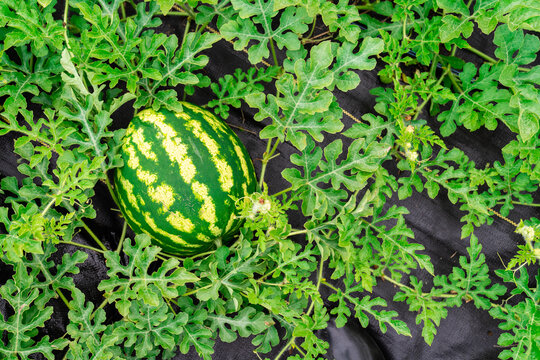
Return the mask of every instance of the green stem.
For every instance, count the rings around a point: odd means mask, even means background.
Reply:
[[[287,344],[286,344],[276,356],[274,359],[275,360],[279,360],[281,357],[289,347],[295,343],[295,338],[293,335]]]
[[[335,292],[339,292],[341,290],[326,281],[325,279],[323,282],[322,280],[322,284],[329,288]],[[345,297],[348,298],[349,296],[349,295],[342,292]]]
[[[310,230],[305,229],[303,230],[299,230],[293,231],[288,234],[288,236],[291,236],[303,234],[307,233]]]
[[[188,14],[190,18],[194,20],[196,16],[196,15],[193,11],[189,4],[185,4],[181,5],[181,8]]]
[[[467,50],[483,59],[492,64],[496,64],[501,60],[498,60],[475,48],[469,45],[469,47],[465,49]],[[532,69],[529,68],[523,67],[518,67],[518,70],[528,72]]]
[[[463,94],[464,93],[461,87],[458,83],[456,78],[453,73],[452,73],[450,64],[448,64],[447,67],[449,70],[448,75],[452,83],[456,89],[457,90],[458,90],[460,94]],[[457,52],[457,45],[454,45],[452,48],[451,52],[451,56],[455,56],[456,50]]]
[[[104,299],[100,305],[96,308],[94,310],[91,315],[90,314],[89,320],[91,320],[95,317],[97,310],[102,309],[107,303],[108,302],[107,299]]]
[[[375,4],[379,2],[378,0],[377,2],[368,4],[358,5],[355,6],[357,10],[369,10],[369,11],[373,10]]]
[[[82,219],[78,220],[81,222],[82,226],[92,238],[100,247],[103,251],[108,251],[108,250],[99,239],[95,234],[85,223]],[[65,200],[62,202],[64,205],[69,211],[74,212],[75,210],[71,204]]]
[[[257,283],[270,286],[282,287],[286,285],[285,284],[279,283],[271,283],[259,280],[257,280]]]
[[[184,44],[186,40],[187,36],[189,33],[191,22],[191,18],[188,18],[186,23],[183,35],[181,46],[182,49],[184,45]]]
[[[489,62],[490,63],[494,64],[498,62],[497,60],[484,53],[477,49],[473,47],[469,46],[469,47],[465,49],[476,55]]]
[[[314,32],[316,26],[317,18],[316,16],[315,18],[312,25],[310,32],[307,37],[308,39],[311,38]]]
[[[165,260],[172,258],[175,258],[179,260],[180,260],[184,259],[177,255],[166,253],[162,251],[162,252],[159,253],[160,257],[161,255],[160,259]]]
[[[416,292],[416,290],[411,287],[410,287],[395,280],[389,276],[382,274],[381,277],[384,281],[387,281],[401,288],[405,288],[411,291],[412,292]],[[458,296],[455,294],[445,294],[433,295],[429,293],[423,293],[421,294],[423,297],[428,296],[432,298],[452,298]]]
[[[293,347],[304,357],[302,358],[306,358],[306,354],[300,347],[295,344],[292,345],[296,345]]]
[[[450,71],[448,74],[449,77],[452,83],[456,89],[461,94],[463,94],[463,91],[459,84],[458,85],[457,80],[452,72]]]
[[[118,246],[116,250],[116,253],[120,253],[121,249],[122,249],[123,243],[126,235],[127,227],[127,220],[126,222],[124,218],[124,222],[121,235]]]
[[[274,64],[275,66],[279,66],[277,57],[275,49],[274,42],[272,38],[270,38],[270,47],[273,59]]]
[[[323,269],[324,261],[321,256],[319,267],[318,275],[316,287],[317,292],[319,291],[322,280]],[[312,311],[314,307],[315,302],[312,299],[312,301],[309,308],[306,314],[308,316],[310,316]]]
[[[65,304],[69,310],[72,310],[71,305],[70,307],[69,302],[65,296],[60,289],[57,289],[56,292]]]
[[[159,259],[165,261],[169,260],[172,257],[176,257],[168,254],[165,254],[169,256],[169,258],[166,257],[162,255],[161,254],[164,254],[162,253],[160,254],[158,254],[155,256]]]
[[[113,187],[106,173],[105,173],[103,181],[104,181],[112,198],[115,203],[116,204],[120,203],[119,202]]]
[[[82,226],[92,238],[98,245],[103,251],[108,251],[108,250],[95,234],[84,222],[85,221],[80,220],[82,224]]]
[[[429,74],[430,74],[429,77],[432,78],[434,77],[436,72],[437,66],[436,66],[438,62],[438,54],[434,54],[434,55],[430,69]]]
[[[194,16],[189,15],[191,16],[189,17],[188,18],[185,27],[181,45],[181,49],[183,49],[187,37],[190,29],[191,21],[192,17],[194,20]],[[182,96],[182,101],[186,101],[187,95],[187,94],[184,87],[183,93]]]
[[[125,3],[123,2],[121,6],[121,13],[122,17],[121,20],[127,19],[126,18],[127,13],[126,15]]]
[[[173,307],[172,307],[170,299],[165,298],[165,300],[167,304],[172,312],[172,313],[176,315],[177,314]]]
[[[52,199],[46,206],[42,211],[41,214],[41,216],[44,216],[48,211],[54,203],[55,201],[55,199]]]
[[[408,39],[406,31],[407,20],[407,16],[405,12],[405,16],[402,29],[402,33],[403,41],[407,40]]]
[[[170,11],[165,15],[170,16],[168,15],[177,16],[190,16],[187,12],[179,11]],[[163,13],[162,15],[164,15]]]
[[[540,204],[534,203],[524,203],[522,202],[512,201],[512,204],[517,205],[527,206],[540,207]],[[505,202],[498,202],[497,205],[505,204]]]
[[[288,192],[293,190],[293,188],[291,187],[288,188],[283,190],[279,192],[272,195],[274,197],[280,196]]]
[[[206,289],[212,286],[214,284],[209,284],[202,287],[195,289],[191,291],[187,292],[181,296],[189,296],[194,294],[203,289]]]
[[[69,41],[67,31],[67,23],[69,4],[69,0],[65,0],[64,9],[63,19],[64,37],[66,44],[66,46],[69,50],[70,48]]]
[[[160,11],[155,14],[157,16],[170,16],[168,15],[175,16],[182,16],[187,17],[191,16],[186,12],[180,11],[171,11],[166,14],[166,15],[162,12]],[[124,21],[128,19],[132,19],[136,17],[137,15],[138,14],[134,14],[132,15],[126,16],[120,21]]]
[[[426,99],[417,107],[415,116],[414,116],[412,121],[415,121],[418,117],[422,110],[431,99],[434,93],[430,93]],[[451,68],[449,67],[450,66],[446,67],[445,71],[441,76],[437,82],[433,87],[434,88],[435,88],[441,84],[445,76],[449,73]]]
[[[216,251],[214,250],[210,250],[212,251],[209,251],[197,254],[190,257],[188,258],[192,259],[195,259],[200,257],[204,257],[212,254]]]
[[[292,336],[288,343],[285,345],[274,359],[275,360],[279,360],[286,350],[293,345],[294,345],[295,349],[299,351],[301,354],[305,356],[305,352],[304,354],[295,343],[296,336]],[[317,283],[317,286],[316,284],[317,291],[319,291],[321,283],[325,282],[322,277],[324,262],[324,261],[321,256],[319,267]],[[313,310],[315,302],[312,300],[311,304],[306,313],[306,316],[310,316]]]
[[[61,241],[59,242],[63,244],[75,246],[87,249],[97,252],[102,253],[103,255],[104,251],[95,247],[90,246],[85,244],[78,243],[70,241]]]
[[[270,151],[272,144],[273,139],[269,139],[269,141],[267,143],[266,149],[264,154],[263,155],[261,172],[259,182],[259,190],[263,191],[262,190],[262,185],[264,182],[264,178],[266,170],[266,168],[268,160],[265,159],[267,159],[267,155]]]

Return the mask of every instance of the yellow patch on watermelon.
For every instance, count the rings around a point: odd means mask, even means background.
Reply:
[[[169,239],[178,244],[180,244],[185,247],[195,247],[196,245],[187,242],[179,236],[173,235],[161,229],[157,226],[150,213],[149,212],[145,212],[143,213],[145,220],[150,227],[152,231],[156,233],[164,236]],[[147,234],[151,236],[153,235],[151,234]]]
[[[182,216],[183,215],[179,212],[172,212],[168,215],[167,220],[174,228],[178,230],[186,233],[190,233],[194,228],[194,224],[188,219]]]
[[[213,201],[209,198],[205,198],[204,202],[199,211],[199,214],[200,218],[210,223],[210,227],[215,226],[215,223],[217,219],[216,216],[215,207]],[[215,232],[211,230],[213,234]]]
[[[219,178],[220,183],[221,187],[225,192],[229,192],[230,190],[233,186],[233,176],[232,169],[228,163],[225,160],[221,159],[217,159],[214,161],[220,175]]]
[[[130,205],[134,207],[137,211],[140,211],[136,197],[133,191],[134,187],[133,184],[126,179],[125,179],[119,172],[117,176],[123,189],[125,190]]]
[[[177,118],[184,119],[182,120],[189,121],[193,119],[186,113],[175,113],[175,115]]]
[[[206,235],[205,235],[201,233],[200,233],[198,234],[197,235],[197,239],[203,242],[211,242],[211,238]]]
[[[233,212],[230,217],[226,226],[225,231],[226,232],[228,232],[232,227],[236,219],[236,216]]]
[[[138,130],[133,132],[131,138],[139,151],[148,159],[156,161],[156,154],[151,150],[152,146],[153,145],[145,141],[145,138],[143,132],[143,128],[139,128]]]
[[[240,146],[235,142],[234,143],[234,147],[237,157],[240,161],[241,167],[244,174],[244,176],[246,180],[251,178],[247,162],[246,161],[243,154],[244,154]],[[246,191],[243,192],[246,193]]]
[[[152,200],[162,205],[164,210],[162,211],[167,212],[170,207],[175,201],[174,192],[172,187],[166,184],[163,184],[155,188],[149,187],[148,189],[148,193]]]
[[[243,184],[242,182],[242,187],[244,195],[245,196],[249,195],[247,189],[247,184],[245,181]]]
[[[166,137],[163,141],[163,146],[171,161],[176,162],[179,166],[180,170],[180,174],[186,183],[190,184],[194,177],[196,173],[196,168],[191,160],[188,155],[187,150],[187,146],[181,143],[181,140],[178,138],[172,138]]]
[[[187,146],[182,143],[175,130],[163,121],[166,119],[165,115],[156,112],[150,109],[141,111],[138,115],[142,121],[150,123],[157,127],[163,138],[162,145],[171,161],[176,162],[179,166],[180,170],[180,174],[186,183],[190,184],[196,173],[196,169],[187,153]]]
[[[135,219],[135,218],[132,212],[131,211],[126,209],[125,211],[126,215],[130,218],[130,221],[134,223],[139,227],[141,227],[141,223]]]
[[[126,130],[125,137],[129,137],[134,133],[135,129],[133,126],[128,126],[128,128]]]
[[[128,153],[128,162],[127,164],[129,168],[135,169],[139,168],[140,165],[139,158],[136,153],[134,146],[130,145],[125,145],[124,147],[126,152]]]
[[[192,120],[188,122],[187,126],[193,133],[204,145],[207,148],[211,155],[211,160],[215,165],[219,173],[219,180],[221,188],[226,192],[229,192],[233,185],[233,174],[232,169],[228,163],[220,156],[218,143],[207,134],[202,128],[201,123],[195,120]]]
[[[164,122],[166,116],[151,109],[147,109],[138,113],[137,116],[144,122],[152,124],[158,128],[162,134],[166,137],[173,137],[177,136],[177,134],[172,127]]]
[[[204,201],[204,198],[208,196],[208,190],[207,186],[203,184],[196,181],[192,184],[191,188],[194,193],[196,198],[200,201]]]
[[[192,190],[198,200],[203,202],[203,203],[199,212],[199,217],[209,223],[212,234],[216,231],[212,231],[212,226],[216,227],[215,226],[217,219],[216,214],[215,205],[212,199],[208,194],[208,187],[205,185],[196,181],[192,185]]]
[[[206,111],[204,110],[198,106],[192,104],[187,102],[181,102],[182,106],[184,106],[197,113],[203,113]]]
[[[164,123],[163,121],[155,123],[155,124],[159,129],[162,134],[166,137],[172,138],[170,137],[176,137],[177,135],[176,131],[169,125]]]
[[[209,112],[204,112],[202,115],[205,120],[212,125],[214,129],[219,129],[223,131],[226,131],[227,129],[226,125],[216,117],[216,116]]]
[[[146,185],[149,186],[156,182],[157,178],[158,177],[154,174],[148,171],[143,170],[140,168],[138,168],[136,174],[137,174],[137,178]]]
[[[221,229],[220,229],[216,226],[213,224],[211,224],[210,229],[209,227],[211,233],[215,236],[220,236],[222,233]]]
[[[142,206],[145,206],[146,203],[145,202],[143,198],[141,198],[143,197],[139,195],[136,197],[139,202]]]
[[[147,109],[140,111],[136,116],[140,118],[143,122],[154,124],[157,122],[163,121],[165,119],[165,115],[159,113],[152,109]]]

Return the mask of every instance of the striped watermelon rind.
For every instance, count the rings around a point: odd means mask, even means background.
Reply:
[[[206,251],[216,243],[229,241],[242,225],[242,219],[238,218],[234,199],[245,197],[255,191],[257,182],[252,162],[244,146],[232,130],[212,113],[190,103],[182,102],[183,112],[176,113],[163,109],[159,111],[148,109],[139,112],[132,120],[127,129],[120,152],[125,165],[116,170],[114,177],[115,190],[119,207],[130,227],[137,233],[145,233],[166,252],[178,255],[191,255]]]

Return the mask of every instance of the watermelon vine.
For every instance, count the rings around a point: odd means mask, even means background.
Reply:
[[[472,305],[499,324],[497,355],[501,359],[540,359],[539,329],[540,185],[540,62],[540,11],[534,1],[434,0],[395,1],[251,0],[27,0],[0,2],[0,135],[11,147],[3,155],[12,166],[0,169],[0,335],[0,359],[166,359],[198,356],[211,360],[217,345],[248,339],[255,359],[321,359],[331,356],[328,342],[319,335],[332,319],[338,328],[356,322],[377,332],[422,337],[427,344],[436,346],[437,332],[445,321],[456,321],[452,308]],[[181,256],[155,245],[143,227],[129,227],[121,208],[131,192],[113,175],[128,163],[123,145],[129,121],[142,110],[180,114],[188,103],[195,103],[225,120],[245,142],[256,169],[258,184],[251,175],[246,178],[246,190],[226,200],[240,228],[230,242],[206,242],[199,252]],[[424,196],[456,209],[462,228],[451,231],[455,253],[445,268],[434,267],[434,256],[441,255],[421,242],[421,229],[412,229],[409,215]],[[467,151],[474,146],[475,132],[488,132],[498,139],[495,159],[472,159]],[[497,259],[488,259],[484,251],[495,222],[501,223],[508,240]],[[368,76],[377,75],[370,99],[354,99],[372,111],[360,114],[355,103],[341,101],[343,94],[356,94]],[[495,52],[487,54],[473,42],[474,35],[491,45]],[[240,172],[242,162],[230,152],[227,159]],[[209,69],[221,66],[227,71],[220,79]],[[105,270],[94,274],[89,262],[100,263]],[[67,314],[57,329],[49,319]],[[384,298],[380,289],[391,286],[393,296]],[[205,139],[211,129],[192,131]],[[257,153],[253,143],[264,144],[265,151]],[[276,169],[276,157],[289,165]],[[93,279],[88,290],[80,279]],[[114,230],[108,233],[99,228],[104,224]]]

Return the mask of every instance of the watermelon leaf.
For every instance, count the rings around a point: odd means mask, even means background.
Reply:
[[[146,235],[137,235],[133,243],[128,239],[124,244],[124,251],[128,259],[128,267],[122,264],[118,253],[110,251],[104,253],[108,269],[108,279],[102,280],[97,288],[105,293],[108,303],[114,303],[118,311],[124,316],[128,316],[133,302],[139,299],[145,304],[157,307],[165,299],[174,299],[178,297],[179,288],[188,283],[198,281],[198,277],[182,268],[178,268],[179,261],[173,258],[166,260],[156,270],[149,273],[150,265],[156,260],[156,256],[160,251],[159,247],[150,245],[150,238]]]
[[[253,94],[261,93],[264,89],[262,82],[269,82],[278,75],[279,67],[258,68],[260,69],[250,68],[246,73],[240,69],[236,69],[233,75],[228,74],[218,80],[218,83],[211,83],[211,90],[216,94],[217,98],[209,102],[208,106],[215,109],[213,111],[224,119],[228,119],[229,115],[230,107],[240,108],[241,104],[241,100]]]
[[[343,144],[341,140],[336,140],[328,145],[324,151],[324,156],[326,161],[322,160],[323,152],[319,147],[315,147],[315,142],[308,137],[307,146],[301,154],[291,154],[291,162],[303,168],[303,174],[297,169],[287,169],[282,172],[283,177],[292,184],[293,189],[300,189],[299,196],[303,199],[302,210],[305,215],[314,215],[320,218],[327,214],[332,215],[344,206],[347,195],[341,186],[353,191],[359,190],[365,186],[365,181],[384,159],[389,151],[389,146],[375,142],[367,144],[364,138],[357,139],[348,147],[346,159],[339,161],[338,157],[343,153]],[[319,184],[331,183],[332,187],[324,187]]]
[[[310,23],[310,18],[303,7],[289,7],[279,16],[279,23],[276,27],[272,26],[272,18],[276,17],[277,13],[274,9],[274,0],[231,0],[232,7],[238,12],[238,17],[229,21],[221,26],[219,30],[225,39],[229,40],[238,39],[234,41],[234,48],[237,50],[245,49],[250,41],[255,41],[255,45],[249,46],[248,51],[248,56],[249,60],[252,64],[256,64],[269,57],[269,43],[272,48],[274,41],[279,49],[285,48],[289,50],[298,50],[300,46],[299,36],[308,30],[306,23]],[[256,26],[260,26],[261,30]]]
[[[129,310],[122,321],[116,322],[112,336],[124,341],[124,352],[131,356],[136,355],[139,358],[145,358],[155,353],[156,345],[164,349],[172,350],[176,347],[179,341],[179,336],[183,330],[183,326],[188,322],[188,315],[185,313],[179,313],[175,314],[168,310],[167,306],[163,300],[159,300],[158,305],[149,305],[140,300],[131,302]],[[133,345],[134,354],[129,350]]]
[[[106,320],[106,311],[100,308],[97,310],[92,302],[85,302],[85,296],[79,289],[75,289],[72,293],[73,298],[70,302],[70,308],[68,315],[71,322],[66,326],[67,333],[72,337],[73,341],[69,344],[69,348],[65,358],[69,359],[96,358],[114,359],[114,360],[121,358],[114,355],[112,347],[119,341],[119,336],[111,331],[113,329],[104,324]]]
[[[506,348],[499,355],[499,359],[530,359],[537,356],[538,350],[536,329],[540,327],[538,303],[540,297],[540,293],[538,289],[540,282],[540,274],[536,274],[536,290],[529,289],[529,276],[525,268],[521,267],[519,272],[500,270],[496,271],[497,275],[501,277],[505,282],[515,284],[516,288],[512,290],[512,294],[524,294],[526,298],[514,305],[506,304],[492,308],[489,312],[492,317],[503,321],[498,325],[504,332],[500,335],[497,344]]]
[[[45,303],[55,295],[50,288],[37,288],[33,286],[33,278],[28,272],[28,268],[20,262],[14,266],[15,272],[14,277],[0,287],[0,296],[7,302],[15,313],[8,317],[0,316],[0,329],[2,333],[7,332],[7,344],[0,340],[0,354],[9,359],[28,358],[32,355],[40,354],[49,360],[55,359],[53,351],[60,350],[67,346],[69,342],[67,339],[60,339],[50,340],[49,336],[44,336],[38,340],[34,338],[38,328],[44,327],[45,322],[50,319],[53,312],[52,306],[45,306]]]
[[[451,292],[457,296],[448,299],[448,304],[454,306],[460,306],[462,301],[472,299],[476,307],[490,310],[490,300],[496,301],[497,298],[506,293],[506,288],[499,284],[491,284],[488,274],[489,269],[485,263],[485,256],[481,252],[482,247],[473,233],[470,238],[470,245],[467,249],[469,256],[469,260],[464,256],[459,256],[460,267],[454,267],[452,272],[448,277],[443,275],[434,277],[434,286],[441,286],[441,291],[446,293]]]
[[[211,327],[212,331],[217,331],[219,328],[219,337],[224,342],[230,343],[236,340],[237,336],[248,337],[252,335],[256,335],[266,330],[270,324],[273,324],[272,318],[269,315],[259,312],[252,307],[246,307],[240,311],[235,317],[229,317],[225,315],[211,314],[208,317],[211,323]]]

